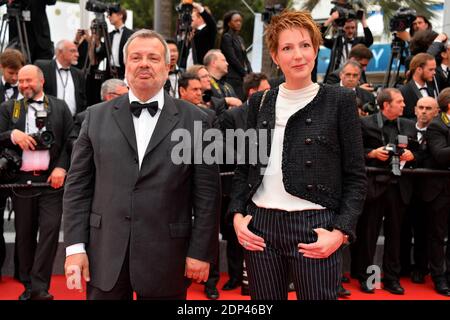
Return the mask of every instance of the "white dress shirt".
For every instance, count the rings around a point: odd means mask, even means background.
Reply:
[[[156,114],[152,117],[147,109],[143,109],[139,117],[133,116],[133,121],[137,145],[139,162],[139,170],[141,167],[142,163],[146,150],[151,138],[164,105],[164,89],[162,88],[155,96],[150,99],[146,101],[140,101],[133,93],[131,89],[128,94],[130,104],[132,102],[149,103],[154,101],[158,101],[158,110]],[[77,243],[66,248],[66,256],[81,253],[85,253],[85,243]]]
[[[120,32],[115,32],[113,36],[111,47],[111,60],[110,62],[112,66],[120,67],[119,53],[120,49],[120,43],[123,32],[125,26],[123,25],[117,29]]]
[[[57,68],[56,72],[57,88],[57,98],[64,100],[67,104],[73,117],[76,113],[77,109],[76,105],[75,92],[75,88],[72,76],[70,70],[70,66],[68,71],[64,70],[61,70],[62,66],[56,59]]]

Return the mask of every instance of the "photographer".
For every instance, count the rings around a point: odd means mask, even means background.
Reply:
[[[116,76],[120,79],[124,79],[125,68],[123,56],[123,48],[127,40],[133,33],[133,31],[125,26],[125,24],[127,17],[127,13],[125,9],[117,5],[108,7],[108,18],[110,22],[114,27],[114,30],[109,33],[109,39],[111,46],[110,58],[108,57],[105,43],[102,43],[101,47],[96,49],[98,61],[100,61],[107,57],[107,70],[109,70],[110,64],[116,72]],[[109,75],[109,77],[114,77],[114,75]]]
[[[20,51],[13,49],[7,49],[2,53],[0,55],[0,70],[2,74],[2,78],[0,84],[0,103],[12,99],[20,99],[21,97],[18,88],[18,71],[22,68],[25,63],[24,57]]]
[[[182,62],[179,63],[182,68],[187,68],[194,64],[199,64],[203,63],[203,59],[207,52],[214,47],[216,38],[217,30],[216,22],[210,13],[200,4],[195,2],[191,4],[193,5],[192,15],[192,21],[191,26],[193,30],[191,35],[189,35],[190,41],[186,43],[188,50],[180,50],[183,52],[188,52],[187,61],[186,57],[182,57]]]
[[[178,82],[180,78],[182,71],[177,64],[179,56],[179,53],[176,41],[172,39],[166,39],[167,44],[170,52],[170,66],[169,75],[167,80],[164,86],[165,91],[171,96],[175,98],[179,98],[178,86]]]
[[[412,185],[407,177],[400,177],[390,174],[368,175],[369,186],[363,212],[358,221],[356,230],[357,240],[351,248],[351,275],[359,279],[362,293],[374,293],[374,289],[367,282],[369,275],[366,268],[373,265],[377,241],[384,216],[383,228],[385,237],[384,248],[383,268],[384,276],[383,281],[384,289],[394,294],[403,294],[404,290],[400,284],[400,234],[403,217],[406,207],[410,200],[412,192]],[[399,90],[392,88],[385,88],[378,94],[377,101],[381,111],[375,114],[361,118],[363,141],[365,150],[366,166],[397,170],[403,164],[410,165],[416,158],[416,146],[408,142],[416,139],[416,131],[414,122],[401,118],[405,104]],[[407,142],[402,141],[406,135]],[[386,149],[397,149],[390,152]]]
[[[25,289],[18,299],[23,300],[52,300],[53,296],[48,292],[50,285],[53,264],[58,244],[60,224],[62,213],[62,199],[64,182],[70,159],[66,147],[66,143],[72,128],[72,117],[66,102],[43,93],[44,75],[38,67],[31,65],[27,65],[18,72],[19,89],[25,99],[13,101],[7,101],[0,106],[0,146],[10,148],[16,151],[21,155],[22,163],[16,182],[21,184],[29,182],[36,183],[48,182],[49,186],[41,188],[33,187],[18,190],[14,190],[12,199],[15,216],[16,244],[19,267],[19,277]],[[37,242],[37,232],[39,228],[39,242]]]
[[[46,5],[55,5],[56,0],[42,0],[38,1],[34,0],[8,0],[8,7],[13,7],[18,8],[22,12],[28,11],[30,15],[30,21],[25,21],[27,36],[31,57],[29,57],[32,62],[38,59],[51,59],[53,56],[53,43],[51,40],[51,35],[46,10]],[[12,18],[9,23],[9,36],[10,42],[9,47],[13,43],[14,48],[17,48],[19,41],[19,31],[17,28],[16,18]]]
[[[339,85],[350,89],[355,91],[357,97],[362,100],[363,105],[368,103],[375,106],[375,97],[369,92],[359,87],[359,84],[362,72],[362,66],[357,62],[349,60],[345,63],[340,72],[340,81]]]
[[[357,37],[357,15],[349,5],[345,4],[336,4],[336,6],[330,17],[326,20],[321,29],[323,40],[323,45],[328,48],[333,50],[334,45],[336,40],[335,52],[334,53],[338,55],[336,59],[336,64],[332,67],[330,62],[329,70],[327,70],[327,74],[335,70],[344,64],[349,57],[349,52],[351,51],[352,47],[358,44],[363,44],[367,47],[370,47],[373,43],[373,36],[367,24],[365,14],[361,9],[361,23],[363,27],[364,35],[363,37]],[[327,29],[331,24],[334,30],[341,28],[343,29],[343,35],[338,37],[337,39],[330,39],[325,37]]]

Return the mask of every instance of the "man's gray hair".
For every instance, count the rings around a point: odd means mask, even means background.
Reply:
[[[358,69],[360,73],[362,72],[362,68],[360,64],[356,61],[352,60],[347,60],[349,61],[346,61],[341,70],[340,73],[341,74],[343,73],[345,68],[350,65],[355,67],[358,68]]]
[[[223,52],[219,49],[210,49],[205,55],[203,61],[203,65],[205,65],[207,67],[214,61],[218,58],[217,55],[222,53]]]
[[[107,100],[105,98],[108,93],[114,92],[117,88],[118,87],[127,87],[126,83],[122,80],[118,79],[110,79],[103,82],[103,84],[101,86],[101,97],[102,101],[103,101]]]
[[[59,41],[56,44],[55,48],[55,52],[60,51],[62,51],[64,49],[66,41],[67,42],[71,42],[70,40],[64,39]]]
[[[147,39],[155,38],[157,39],[163,44],[165,52],[165,63],[168,64],[170,63],[170,51],[168,46],[163,36],[156,32],[152,30],[146,29],[141,29],[141,30],[134,32],[128,39],[124,46],[123,51],[124,63],[126,64],[128,53],[128,47],[129,45],[134,39],[139,38],[149,38]]]

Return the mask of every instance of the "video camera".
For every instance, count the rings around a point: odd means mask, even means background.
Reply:
[[[378,112],[378,107],[375,103],[369,102],[367,102],[363,104],[361,108],[362,111],[367,113],[369,114],[373,114],[377,112]]]
[[[102,13],[107,12],[110,14],[119,12],[121,8],[119,3],[106,3],[96,0],[89,0],[86,4],[85,9],[88,11],[96,13]]]
[[[176,8],[175,8],[179,15],[179,21],[180,31],[189,31],[191,27],[192,19],[193,4],[193,0],[182,0],[178,6],[177,4]]]
[[[342,2],[336,1],[331,1],[331,3],[335,5],[330,11],[330,15],[337,11],[339,14],[339,18],[335,20],[336,25],[339,27],[343,27],[345,24],[347,20],[362,20],[364,14],[364,10],[361,8],[357,9],[352,6],[351,4],[346,2],[347,1]]]
[[[270,24],[271,18],[276,15],[277,15],[283,11],[284,9],[284,7],[280,4],[276,4],[274,5],[265,7],[265,11],[262,14],[262,21],[267,24]]]
[[[10,182],[14,179],[17,172],[19,171],[22,164],[22,160],[20,156],[14,150],[8,149],[3,149],[0,155],[0,181],[5,182]]]
[[[49,150],[55,141],[54,135],[51,131],[43,129],[46,124],[48,115],[46,110],[37,110],[36,113],[36,127],[38,128],[38,132],[30,135],[37,143],[35,147],[36,150]]]
[[[404,152],[408,145],[408,137],[404,135],[398,135],[397,138],[397,142],[396,144],[392,143],[388,143],[385,147],[384,149],[389,152],[389,155],[391,159],[390,161],[391,171],[395,176],[401,176],[400,163],[400,157]]]
[[[393,32],[405,31],[406,29],[411,27],[417,16],[417,14],[415,10],[407,7],[400,7],[395,13],[393,17],[390,21],[390,31]]]

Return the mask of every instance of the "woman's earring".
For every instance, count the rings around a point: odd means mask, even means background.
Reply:
[[[276,65],[277,70],[281,69],[280,68],[278,64],[276,64]]]

